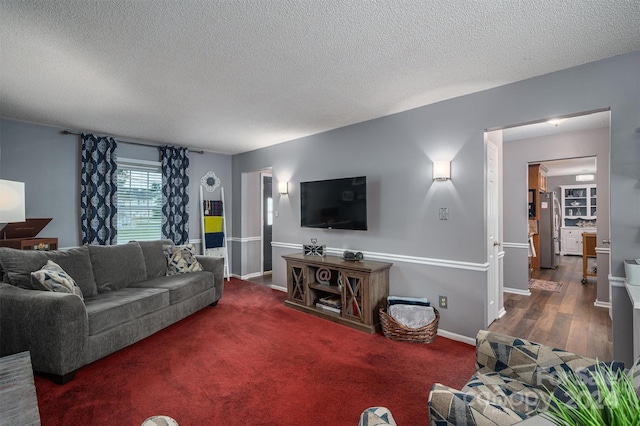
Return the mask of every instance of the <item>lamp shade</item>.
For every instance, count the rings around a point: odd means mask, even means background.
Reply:
[[[278,182],[278,190],[279,194],[288,194],[288,182],[284,181],[280,181],[282,182]]]
[[[0,179],[0,223],[21,222],[25,222],[25,187],[24,183]]]
[[[449,180],[451,176],[451,165],[450,161],[433,161],[433,180]]]

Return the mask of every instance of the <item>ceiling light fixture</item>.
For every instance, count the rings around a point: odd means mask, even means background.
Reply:
[[[582,174],[580,175],[576,175],[576,181],[581,182],[585,182],[592,181],[595,179],[595,175],[593,174]]]
[[[565,118],[559,118],[555,119],[551,119],[546,122],[554,125],[557,127],[567,119]]]

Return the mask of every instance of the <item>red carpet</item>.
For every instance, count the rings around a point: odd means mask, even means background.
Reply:
[[[367,407],[379,405],[390,408],[399,426],[428,425],[428,392],[435,381],[460,389],[474,371],[474,347],[440,337],[428,345],[390,341],[380,334],[372,336],[283,306],[285,294],[259,285],[238,280],[225,283],[225,292],[217,307],[209,307],[142,341],[80,369],[73,381],[63,386],[55,385],[46,378],[35,375],[42,425],[140,425],[145,418],[160,414],[171,416],[182,426],[199,425],[356,425],[360,414]]]

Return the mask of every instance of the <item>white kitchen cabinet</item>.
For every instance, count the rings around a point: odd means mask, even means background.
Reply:
[[[561,190],[562,227],[595,227],[597,215],[597,192],[595,183],[587,185],[570,185],[560,186]]]
[[[561,246],[560,255],[578,255],[582,256],[583,249],[582,244],[582,234],[586,232],[589,233],[596,233],[596,228],[563,227],[561,227]]]

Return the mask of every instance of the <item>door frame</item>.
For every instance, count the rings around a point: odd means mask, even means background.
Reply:
[[[260,221],[260,238],[261,242],[260,257],[260,267],[261,275],[265,275],[264,264],[265,253],[264,246],[264,241],[265,237],[264,233],[265,217],[265,203],[266,201],[264,197],[264,177],[266,176],[271,177],[273,182],[273,176],[272,171],[260,171],[260,194],[261,200],[260,204],[261,208]],[[272,186],[272,200],[273,198],[273,184]]]
[[[492,322],[505,314],[502,295],[503,287],[503,264],[501,260],[504,256],[501,246],[502,240],[502,225],[501,221],[503,209],[502,200],[502,186],[501,182],[502,176],[501,151],[498,145],[489,139],[491,132],[484,132],[485,152],[485,180],[484,184],[485,214],[485,237],[487,244],[487,283],[485,299],[485,326],[488,327]],[[495,175],[493,186],[494,190],[493,197],[489,193],[490,189],[489,180],[492,170]]]

